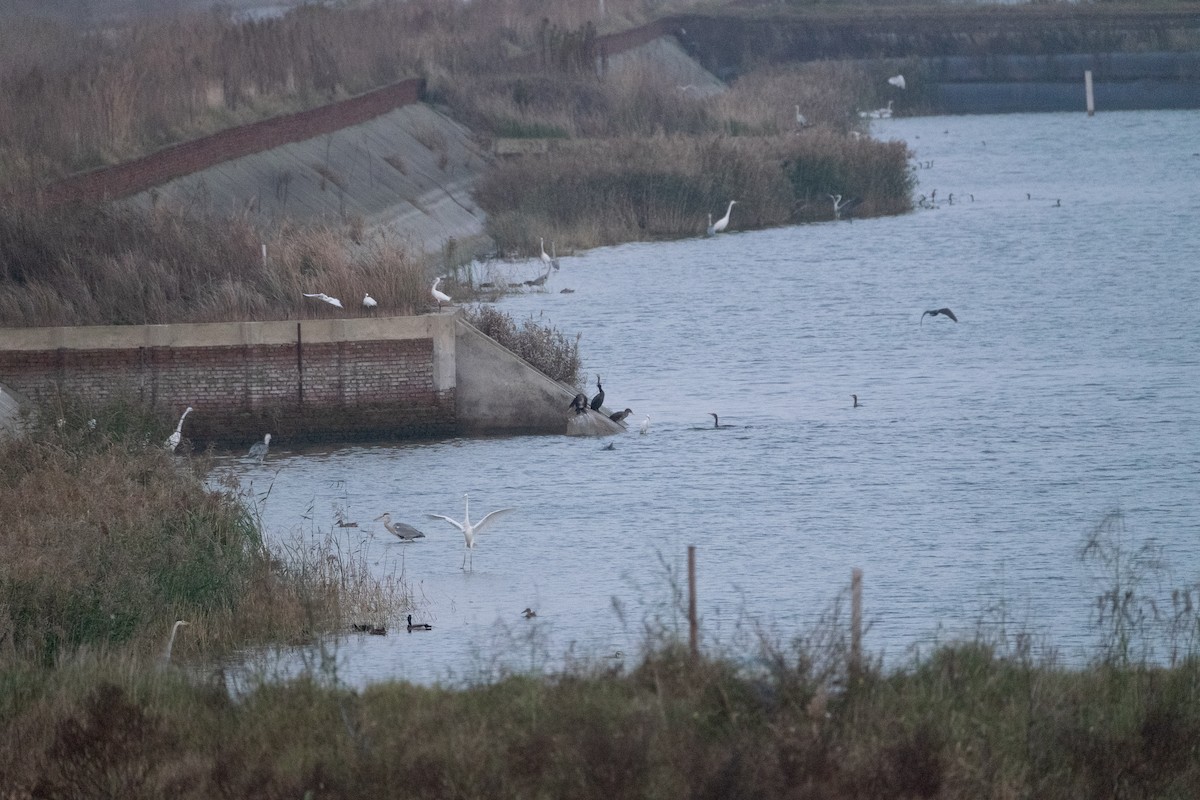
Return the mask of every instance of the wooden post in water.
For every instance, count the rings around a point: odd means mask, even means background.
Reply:
[[[862,661],[862,578],[863,574],[861,568],[854,568],[852,572],[851,593],[851,637],[848,670],[851,683],[855,683],[861,673]]]
[[[695,569],[695,545],[688,545],[688,594],[689,642],[691,657],[695,660],[699,658],[698,643],[698,630]]]
[[[1095,106],[1094,102],[1093,77],[1091,70],[1085,70],[1084,76],[1085,80],[1085,88],[1087,113],[1089,117],[1094,115]]]

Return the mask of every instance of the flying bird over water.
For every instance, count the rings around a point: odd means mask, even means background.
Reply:
[[[508,508],[494,510],[485,515],[476,523],[472,523],[469,516],[469,496],[464,493],[465,508],[464,519],[461,523],[448,516],[436,514],[428,514],[429,518],[441,519],[461,531],[464,536],[465,544],[463,565],[459,568],[466,570],[468,555],[472,556],[471,567],[473,571],[473,551],[476,545],[476,535],[482,532],[488,526],[501,516],[516,509]]]
[[[921,317],[921,321],[923,324],[923,319],[925,315],[936,316],[940,314],[946,316],[952,320],[958,322],[957,318],[950,308],[941,308],[934,310],[928,310],[923,313]]]
[[[306,297],[315,298],[338,308],[344,308],[341,302],[337,297],[332,297],[324,293],[301,293]]]

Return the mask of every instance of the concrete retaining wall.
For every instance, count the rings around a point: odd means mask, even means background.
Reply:
[[[194,446],[250,443],[270,431],[274,442],[370,440],[476,434],[536,433],[598,435],[620,432],[621,428],[599,413],[577,418],[567,412],[575,390],[550,379],[451,312],[416,317],[200,324],[13,329],[0,330],[0,378],[8,396],[23,395],[33,407],[53,406],[63,394],[88,399],[99,405],[119,399],[150,406],[173,418],[192,405],[184,433]],[[16,417],[7,403],[4,417]]]

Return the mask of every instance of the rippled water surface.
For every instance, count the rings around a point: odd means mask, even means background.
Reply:
[[[1013,626],[1043,635],[1069,657],[1088,657],[1096,640],[1090,612],[1102,585],[1078,553],[1086,533],[1119,508],[1132,543],[1152,539],[1165,550],[1164,587],[1194,583],[1198,576],[1200,441],[1200,115],[1197,111],[917,118],[876,122],[875,135],[908,141],[921,195],[935,195],[939,207],[892,218],[833,222],[667,243],[620,246],[565,258],[546,290],[503,300],[500,307],[519,318],[531,315],[581,338],[587,371],[602,374],[610,409],[633,408],[629,433],[605,440],[542,436],[292,451],[280,441],[265,466],[237,467],[265,500],[264,519],[271,536],[284,542],[324,536],[339,511],[361,526],[335,533],[346,552],[362,553],[378,574],[402,576],[413,588],[431,633],[345,638],[339,644],[339,676],[355,684],[394,677],[421,682],[483,678],[496,670],[552,667],[569,654],[597,656],[638,650],[645,619],[665,613],[690,543],[698,547],[698,589],[705,641],[730,648],[757,624],[784,638],[800,632],[834,601],[856,566],[864,571],[868,647],[894,664],[914,645],[971,631],[999,605]],[[460,571],[462,536],[425,512],[461,517],[463,492],[470,492],[473,517],[504,505],[518,508],[482,537],[471,574]],[[385,511],[426,531],[416,544],[394,543],[373,518]],[[922,310],[952,307],[960,322],[921,317]],[[517,280],[536,276],[539,266],[513,267]],[[734,427],[714,430],[709,411]],[[526,605],[539,612],[531,623],[519,617]],[[751,212],[738,205],[730,229]],[[649,434],[636,430],[649,414]]]

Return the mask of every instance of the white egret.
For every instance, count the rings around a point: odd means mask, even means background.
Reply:
[[[544,238],[540,236],[539,240],[541,249],[540,258],[543,263],[549,267],[554,265],[554,261],[550,255],[546,253],[544,245]]]
[[[369,293],[365,293],[362,303],[363,308],[372,309],[376,308],[378,304],[376,300],[369,295]]]
[[[473,550],[476,545],[475,538],[477,534],[482,533],[485,528],[501,516],[514,510],[513,508],[507,508],[494,510],[485,515],[476,523],[472,523],[469,516],[469,496],[464,493],[465,508],[464,519],[461,523],[451,517],[437,514],[427,514],[430,518],[443,520],[456,528],[463,533],[465,542],[463,565],[459,568],[466,569],[469,554],[471,558],[471,568],[473,571]]]
[[[341,309],[343,306],[341,302],[338,298],[330,296],[324,293],[301,293],[306,297],[315,298]]]
[[[862,118],[877,119],[884,119],[891,118],[893,113],[892,109],[893,101],[889,100],[886,108],[882,108],[869,111],[860,111],[858,115]]]
[[[529,606],[522,613],[523,618],[528,619],[535,618],[537,615],[536,611],[532,610]]]
[[[795,105],[795,120],[797,127],[802,128],[808,127],[810,124],[805,116],[801,113],[799,105]]]
[[[192,407],[188,406],[181,416],[177,424],[175,431],[169,436],[164,445],[169,451],[174,452],[181,440],[182,436],[181,432],[182,426],[187,415],[193,411]]]
[[[407,542],[413,541],[417,538],[425,538],[425,534],[413,527],[404,523],[393,522],[388,512],[385,513],[376,518],[375,521],[382,520],[386,530],[402,541]]]
[[[435,279],[431,289],[431,294],[438,306],[439,310],[442,302],[448,303],[452,302],[451,298],[446,294],[437,288],[441,278],[440,276]]]
[[[828,195],[832,201],[835,220],[840,220],[842,212],[851,210],[859,204],[861,200],[857,198],[850,198],[843,201],[842,195]]]
[[[649,428],[650,418],[647,414],[640,425],[639,432],[640,434],[644,434],[648,433]]]
[[[253,458],[257,458],[261,462],[265,460],[269,450],[269,445],[271,438],[271,433],[266,433],[262,442],[258,442],[251,446],[248,455]]]
[[[903,90],[906,88],[906,82],[904,77],[901,73],[888,78],[887,82],[891,85]]]
[[[169,664],[171,660],[172,652],[177,633],[181,627],[191,624],[183,619],[177,619],[173,626],[167,643],[163,652],[160,657],[160,664],[164,666]]]
[[[927,315],[931,316],[944,315],[956,322],[958,322],[957,318],[950,308],[941,308],[934,310],[929,310],[924,312],[921,317],[921,321],[923,324],[923,318]]]
[[[733,200],[729,202],[726,214],[710,227],[713,234],[723,232],[729,224],[732,207],[738,201]]]
[[[590,408],[596,411],[600,411],[604,401],[605,393],[601,384],[601,376],[597,373],[597,381],[598,393],[591,399]]]
[[[407,615],[407,628],[408,632],[419,631],[425,631],[432,630],[432,626],[427,623],[413,623],[412,619],[412,615]]]

